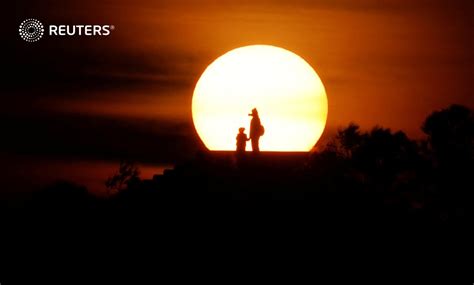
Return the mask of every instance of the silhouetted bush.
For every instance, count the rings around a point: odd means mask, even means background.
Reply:
[[[246,155],[245,159],[236,160],[234,153],[219,153],[201,152],[194,158],[179,164],[150,180],[140,180],[138,168],[132,163],[125,161],[121,162],[117,173],[107,180],[106,185],[112,195],[104,200],[92,196],[82,187],[67,183],[57,184],[36,194],[33,205],[35,210],[53,209],[72,210],[90,209],[90,204],[99,211],[116,213],[126,209],[158,212],[165,217],[171,213],[195,218],[212,213],[221,213],[223,217],[246,217],[271,214],[279,216],[282,212],[308,220],[315,219],[331,221],[375,221],[388,220],[400,222],[417,221],[441,223],[464,221],[471,221],[469,213],[472,208],[473,175],[473,113],[468,108],[454,105],[447,109],[435,112],[428,117],[422,127],[428,138],[418,142],[410,139],[402,132],[377,126],[368,131],[363,131],[354,122],[341,129],[322,151],[308,154],[262,153],[258,156]]]

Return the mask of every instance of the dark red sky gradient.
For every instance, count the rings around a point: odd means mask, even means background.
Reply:
[[[420,124],[431,111],[456,103],[474,107],[473,80],[473,30],[474,2],[470,0],[382,0],[212,1],[208,0],[192,1],[66,1],[26,1],[15,4],[14,20],[3,26],[12,30],[7,40],[13,44],[15,52],[6,59],[6,66],[10,69],[0,110],[7,128],[13,130],[8,145],[36,149],[31,141],[38,140],[44,145],[37,150],[53,149],[68,152],[84,149],[100,153],[102,148],[115,144],[108,136],[100,136],[100,127],[111,120],[119,120],[122,127],[118,132],[130,132],[127,122],[140,122],[152,138],[186,132],[188,140],[197,140],[191,127],[191,98],[195,83],[208,64],[228,50],[249,44],[270,44],[288,49],[304,57],[319,74],[326,87],[329,99],[328,132],[353,121],[367,128],[377,125],[403,130],[413,137],[421,137]],[[116,27],[111,36],[105,38],[89,37],[53,38],[47,36],[36,43],[24,43],[17,34],[18,23],[29,17],[37,18],[45,24],[112,24]],[[68,138],[62,145],[58,140],[57,121],[67,125],[60,128]],[[30,129],[43,129],[52,136],[30,135]],[[172,127],[181,124],[188,126],[181,129]],[[18,121],[24,129],[17,131]],[[101,122],[97,127],[91,120]]]

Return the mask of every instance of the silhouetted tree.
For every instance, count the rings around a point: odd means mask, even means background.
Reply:
[[[452,166],[460,162],[464,162],[467,160],[472,160],[474,155],[474,115],[472,110],[464,106],[458,105],[452,105],[449,108],[433,112],[424,122],[422,129],[428,136],[429,144],[438,163],[445,164],[452,164]]]
[[[121,160],[119,167],[118,172],[113,175],[106,180],[105,185],[110,192],[117,192],[126,189],[130,184],[139,180],[139,169],[135,165],[135,164],[131,162],[126,160]]]
[[[416,143],[408,138],[403,132],[399,131],[394,133],[389,129],[378,127],[373,128],[370,132],[361,132],[358,124],[350,123],[346,128],[340,129],[334,139],[328,145],[325,152],[335,153],[337,157],[347,160],[351,166],[352,172],[364,177],[364,180],[369,179],[384,180],[388,183],[392,182],[398,174],[411,168],[419,160],[418,147]]]
[[[333,140],[328,144],[328,150],[336,152],[339,155],[344,158],[351,158],[354,152],[362,143],[364,139],[364,135],[360,131],[360,127],[354,123],[350,123],[348,127],[341,129],[339,129],[337,134]]]
[[[465,106],[453,105],[448,108],[433,112],[424,122],[422,129],[428,136],[428,145],[434,168],[432,174],[432,180],[435,186],[434,203],[445,220],[452,219],[458,220],[459,216],[462,217],[468,208],[472,208],[474,201],[473,193],[474,185],[472,178],[474,171],[474,112]]]
[[[353,155],[354,159],[358,162],[361,168],[371,171],[378,169],[384,169],[390,171],[396,171],[405,166],[417,155],[417,147],[415,142],[410,140],[404,133],[400,131],[392,133],[390,129],[379,127],[375,127],[368,133],[364,137],[361,144]]]

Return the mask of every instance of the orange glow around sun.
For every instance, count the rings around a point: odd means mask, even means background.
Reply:
[[[239,127],[245,127],[248,136],[250,119],[248,115],[253,108],[258,109],[262,124],[265,128],[265,133],[260,139],[260,150],[265,151],[310,151],[322,135],[326,122],[328,110],[328,103],[325,89],[319,77],[312,67],[303,59],[290,51],[277,47],[265,45],[253,45],[235,49],[223,55],[210,64],[200,78],[195,88],[192,103],[192,114],[195,127],[205,146],[210,150],[235,150],[235,139]]]

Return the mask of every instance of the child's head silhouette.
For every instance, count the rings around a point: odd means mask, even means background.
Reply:
[[[245,128],[241,127],[239,129],[239,133],[243,133],[245,130]]]

